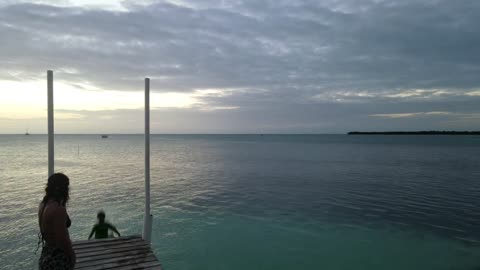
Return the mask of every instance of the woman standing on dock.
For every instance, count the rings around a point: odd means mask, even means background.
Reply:
[[[39,244],[42,243],[42,252],[39,261],[39,270],[62,269],[73,269],[75,264],[76,257],[73,249],[68,230],[71,224],[71,221],[66,210],[66,205],[69,199],[69,178],[65,175],[61,173],[55,173],[49,177],[46,189],[46,194],[39,206],[38,214],[40,231],[39,239]]]

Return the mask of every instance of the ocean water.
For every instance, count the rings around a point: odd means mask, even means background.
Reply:
[[[372,136],[314,135],[153,135],[151,140],[152,210],[154,216],[152,248],[166,269],[413,269],[462,269],[469,270],[480,269],[480,136]],[[107,139],[101,139],[99,135],[56,135],[56,170],[67,174],[71,180],[71,199],[68,208],[72,221],[70,233],[74,240],[87,239],[99,208],[106,211],[108,220],[115,224],[123,235],[140,234],[142,229],[144,188],[143,167],[143,135],[112,135]],[[0,135],[0,269],[35,269],[38,256],[35,252],[37,245],[37,206],[43,195],[47,172],[47,138],[43,135]]]

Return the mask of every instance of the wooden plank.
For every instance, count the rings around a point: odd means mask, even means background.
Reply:
[[[133,252],[140,253],[145,253],[151,250],[149,246],[147,245],[146,245],[142,247],[132,248],[126,247],[128,248],[121,248],[113,250],[106,250],[94,252],[87,252],[76,254],[77,255],[77,259],[90,258],[96,257],[107,254],[112,254]]]
[[[85,240],[74,242],[73,247],[77,255],[77,261],[75,269],[84,270],[91,270],[110,269],[114,270],[149,269],[161,269],[161,265],[152,251],[149,244],[144,241],[138,236],[129,236],[110,239],[105,239]]]
[[[140,235],[135,235],[133,236],[124,236],[113,238],[98,239],[88,240],[82,240],[76,241],[72,244],[76,245],[88,243],[97,242],[95,243],[106,242],[123,241],[131,239],[142,239]]]
[[[119,266],[111,268],[105,268],[103,269],[126,270],[131,270],[136,269],[134,270],[147,269],[156,269],[160,270],[162,269],[161,264],[157,261],[153,261],[149,262],[145,262],[128,265],[123,266]]]
[[[96,245],[96,246],[101,245],[110,245],[115,244],[119,242],[129,242],[142,241],[144,240],[139,237],[131,237],[125,238],[122,237],[118,238],[98,239],[86,240],[76,241],[71,244],[75,247],[82,247]]]
[[[139,244],[131,245],[124,245],[114,246],[107,248],[100,247],[98,248],[85,249],[81,251],[76,251],[77,257],[83,257],[87,256],[92,253],[96,254],[98,255],[103,254],[106,252],[115,253],[119,251],[138,250],[144,250],[142,249],[149,250],[150,246],[144,243],[137,243]],[[87,255],[82,255],[86,253]]]
[[[134,256],[143,257],[147,257],[151,255],[151,253],[135,254],[137,253],[131,253],[127,254],[123,254],[120,256],[119,257],[117,253],[117,256],[104,256],[100,258],[97,258],[94,260],[78,261],[76,262],[83,265],[84,264],[96,262],[100,262],[106,260],[112,259],[116,261],[120,261],[125,257]]]
[[[108,263],[122,261],[128,258],[139,259],[137,260],[145,259],[151,257],[155,257],[152,251],[147,253],[138,253],[122,254],[122,256],[106,256],[92,260],[77,261],[76,265],[79,267],[81,266],[83,267],[89,265],[95,265],[101,263]]]
[[[126,260],[143,261],[152,259],[156,259],[155,255],[151,251],[150,253],[144,254],[132,254],[119,257],[106,257],[101,259],[85,261],[76,263],[75,269],[90,266],[102,264],[106,263],[123,262],[128,261]]]
[[[130,269],[138,269],[139,266],[144,265],[160,265],[160,263],[158,262],[154,256],[141,260],[135,260],[135,259],[123,261],[104,263],[97,265],[81,268],[83,270],[91,270],[110,269],[115,269],[119,268]],[[77,269],[76,266],[75,269]]]
[[[79,259],[78,258],[77,263],[86,263],[94,261],[100,261],[109,259],[122,260],[123,257],[130,256],[146,257],[150,255],[152,253],[150,252],[141,252],[141,253],[133,251],[129,251],[129,252],[116,253],[112,254],[105,254],[100,256],[84,258],[85,259]]]
[[[99,265],[119,262],[126,261],[138,261],[142,260],[145,261],[156,260],[156,259],[155,255],[151,252],[144,254],[133,254],[120,257],[121,258],[115,257],[107,257],[100,260],[87,261],[81,262],[77,262],[75,266],[75,269],[79,269],[87,267],[97,266]]]
[[[113,257],[119,256],[123,253],[132,253],[136,254],[147,253],[151,251],[149,248],[138,248],[136,249],[121,249],[113,250],[109,252],[89,253],[87,255],[81,254],[77,255],[77,259],[80,261],[91,260],[104,257],[106,255]]]
[[[143,241],[137,241],[135,242],[126,242],[128,243],[119,242],[118,244],[102,245],[97,246],[93,245],[86,247],[81,247],[79,248],[74,246],[73,248],[80,253],[90,252],[90,251],[102,249],[104,250],[106,249],[110,249],[118,247],[134,247],[136,246],[149,245]]]
[[[120,241],[98,242],[99,243],[95,242],[97,240],[91,240],[90,243],[86,243],[78,245],[76,244],[72,244],[73,247],[78,248],[82,248],[94,246],[104,246],[115,245],[119,243],[128,243],[141,242],[145,242],[141,239],[129,239],[124,241]]]
[[[157,265],[148,266],[144,266],[138,270],[142,269],[151,270],[161,270],[163,269],[161,264],[157,264]]]
[[[74,247],[74,248],[77,253],[83,253],[87,252],[98,251],[108,249],[115,249],[127,247],[132,247],[148,245],[143,241],[136,241],[134,242],[130,242],[124,243],[126,242],[120,242],[117,244],[106,245],[96,246],[94,245],[86,247],[82,247],[78,248],[79,247]]]

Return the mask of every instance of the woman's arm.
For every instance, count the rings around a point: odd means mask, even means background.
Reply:
[[[72,246],[68,230],[66,226],[67,216],[66,208],[62,206],[58,206],[54,211],[53,225],[55,238],[55,242],[59,248],[63,249],[66,254],[71,258],[73,263],[75,263],[76,256]]]

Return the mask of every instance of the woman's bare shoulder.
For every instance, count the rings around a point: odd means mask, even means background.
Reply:
[[[43,208],[45,212],[46,211],[47,211],[53,214],[58,214],[62,215],[65,214],[66,216],[66,207],[58,203],[53,201],[51,201],[44,203],[45,202],[40,202],[39,206],[39,210],[40,212]]]

